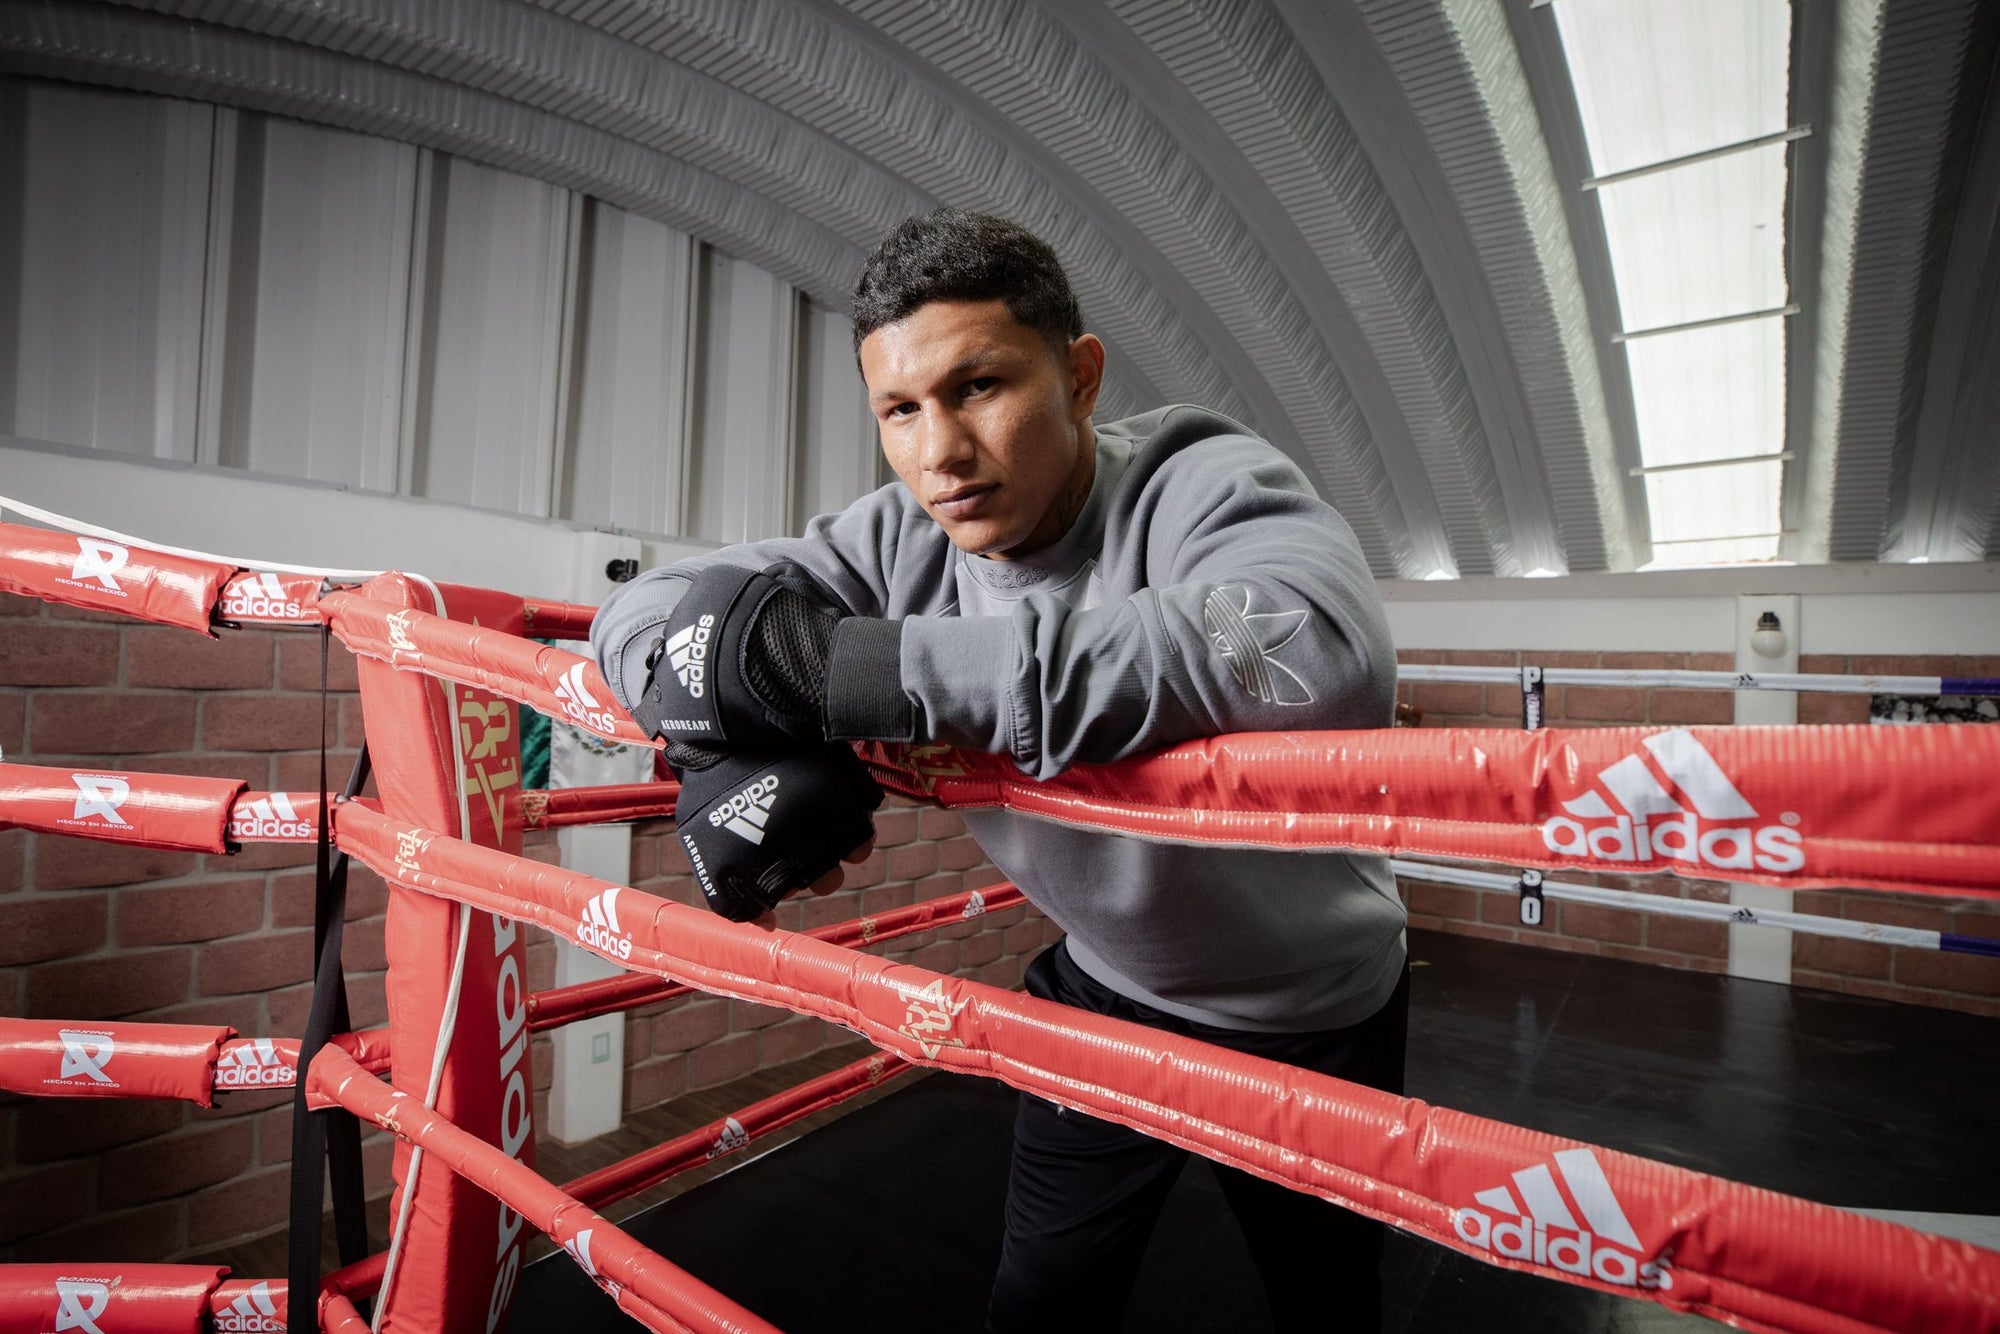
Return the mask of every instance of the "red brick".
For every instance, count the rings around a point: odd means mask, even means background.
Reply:
[[[1984,997],[2000,997],[2000,958],[1910,949],[1896,950],[1893,973],[1895,981],[1903,984]]]
[[[36,617],[42,615],[45,605],[40,599],[12,593],[0,593],[0,616],[17,617]]]
[[[1802,654],[1798,658],[1798,669],[1800,673],[1839,675],[1847,674],[1847,659],[1844,655]],[[1727,670],[1733,670],[1733,661]]]
[[[660,1015],[652,1023],[649,1051],[656,1054],[686,1051],[718,1040],[730,1031],[730,1002],[721,999],[693,998]]]
[[[1638,670],[1681,669],[1685,666],[1686,655],[1681,653],[1606,651],[1601,654],[1601,666],[1606,669],[1617,670]]]
[[[1521,654],[1517,651],[1447,650],[1443,656],[1443,663],[1458,666],[1491,666],[1518,667],[1521,663]]]
[[[1557,905],[1556,925],[1561,934],[1603,941],[1638,944],[1643,937],[1644,915],[1633,911],[1574,902],[1563,902]]]
[[[878,849],[887,849],[909,843],[917,836],[919,813],[913,809],[899,809],[886,806],[875,814],[876,844]]]
[[[9,903],[4,914],[5,930],[0,932],[0,965],[30,963],[88,953],[102,947],[106,940],[109,902],[107,894],[68,894],[58,898],[16,898]]]
[[[0,684],[55,687],[110,686],[118,683],[119,631],[112,628],[70,626],[39,622],[11,624],[0,638]]]
[[[1710,652],[1688,654],[1688,669],[1698,671],[1735,671],[1735,662],[1734,655],[1726,652]]]
[[[948,975],[956,972],[959,965],[959,941],[940,940],[924,946],[908,956],[907,962],[917,967]]]
[[[19,1173],[0,1180],[0,1244],[16,1241],[86,1216],[92,1212],[94,1163],[77,1161]]]
[[[261,932],[200,945],[196,979],[196,994],[207,996],[266,991],[310,979],[313,973],[312,932],[308,929]]]
[[[844,886],[849,890],[858,890],[882,884],[886,878],[886,853],[879,848],[859,865],[845,867]]]
[[[203,941],[259,930],[264,924],[265,880],[261,877],[249,877],[154,888],[127,888],[116,893],[118,944],[127,947]]]
[[[962,970],[975,968],[997,959],[1002,953],[1002,934],[997,932],[985,932],[958,941],[958,954],[957,969]]]
[[[194,1127],[138,1145],[115,1150],[104,1157],[99,1199],[104,1206],[118,1207],[141,1204],[183,1194],[233,1178],[253,1163],[254,1127],[245,1120]]]
[[[277,790],[309,792],[317,790],[319,783],[319,760],[316,740],[302,752],[280,753],[274,757],[272,784]],[[357,751],[336,744],[335,748],[329,750],[327,761],[327,781],[329,788],[337,792],[343,789],[352,768]]]
[[[385,919],[380,916],[348,923],[343,931],[342,958],[345,969],[351,973],[379,972],[387,968],[385,941]],[[553,981],[553,940],[548,947],[550,981]]]
[[[225,755],[202,753],[174,753],[151,756],[126,756],[116,761],[117,768],[123,771],[227,779],[243,783],[261,791],[269,786],[270,762],[267,756]]]
[[[966,888],[963,874],[959,872],[945,872],[921,878],[913,884],[913,902],[923,902],[938,898],[961,894]]]
[[[1793,966],[1798,969],[1865,978],[1888,979],[1891,968],[1891,947],[1871,942],[1800,934],[1793,938]]]
[[[902,846],[892,847],[887,852],[885,874],[888,881],[915,880],[934,873],[938,868],[938,846],[930,843],[911,843]]]
[[[25,724],[26,694],[14,692],[0,692],[0,754],[19,755],[25,748],[26,733]]]
[[[759,1036],[753,1033],[737,1034],[694,1050],[687,1055],[687,1087],[692,1090],[724,1083],[751,1073],[758,1065]]]
[[[122,692],[97,694],[42,694],[36,698],[31,729],[32,747],[37,754],[47,756],[126,755],[188,750],[193,742],[196,699],[192,696]]]
[[[764,1029],[759,1036],[760,1064],[766,1067],[796,1060],[827,1045],[831,1030],[826,1022],[809,1016],[793,1016],[786,1022]]]
[[[827,896],[808,896],[800,901],[797,931],[811,931],[848,920],[858,915],[858,900],[850,889]]]
[[[191,951],[185,947],[46,963],[28,973],[25,1016],[31,1018],[98,1019],[122,1017],[185,1000],[191,968]]]
[[[158,1010],[148,1015],[149,1022],[232,1027],[241,1035],[262,1036],[264,1031],[262,998],[255,996],[233,996],[192,1001]],[[298,1029],[288,1032],[277,1032],[278,1036],[297,1036]]]
[[[1567,687],[1562,717],[1573,720],[1624,721],[1643,721],[1646,716],[1646,690],[1630,687],[1597,687],[1571,686]]]
[[[548,1034],[534,1036],[531,1042],[532,1087],[538,1090],[548,1090],[552,1085],[555,1060],[553,1036]]]
[[[1859,655],[1851,657],[1848,670],[1851,674],[1862,675],[1944,676],[1953,674],[1954,658],[1947,655]]]
[[[780,1022],[789,1017],[791,1012],[779,1007],[759,1005],[733,999],[729,1004],[729,1030],[738,1033],[764,1028]]]
[[[1734,722],[1734,697],[1730,692],[1715,690],[1686,690],[1661,688],[1650,691],[1650,721],[1655,724],[1679,724],[1684,725],[1729,724]]]
[[[1021,954],[1033,951],[1040,947],[1042,932],[1040,920],[1030,920],[1008,928],[1003,932],[1002,943],[1003,952],[1007,954]]]
[[[860,911],[862,915],[876,916],[894,909],[909,906],[915,902],[914,888],[906,883],[884,885],[865,891],[861,897]]]
[[[171,627],[135,627],[127,633],[126,685],[136,687],[211,689],[269,689],[273,678],[273,646],[268,633],[228,634],[213,639],[188,630]]]
[[[1841,724],[1868,723],[1870,716],[1871,698],[1866,695],[1800,693],[1797,698],[1797,721],[1802,724]]]
[[[187,1201],[187,1244],[194,1248],[210,1248],[246,1235],[261,1232],[286,1221],[289,1210],[290,1170],[287,1165],[254,1172],[202,1190]]]
[[[321,661],[319,635],[277,634],[280,687],[287,690],[318,692],[321,685]],[[337,639],[331,643],[327,663],[327,685],[332,692],[347,693],[357,691],[359,687],[355,656]]]
[[[317,852],[311,843],[258,843],[242,844],[235,853],[205,856],[204,869],[226,873],[286,869],[313,865]],[[220,757],[259,763],[254,757]],[[262,781],[252,785],[259,790],[265,790],[268,784]],[[363,869],[355,862],[354,870]]]
[[[623,1094],[624,1109],[628,1112],[650,1107],[679,1096],[688,1090],[688,1057],[676,1055],[646,1062],[627,1068]],[[736,1040],[750,1044],[753,1050],[757,1039],[748,1035]]]
[[[271,925],[275,927],[311,926],[314,920],[315,872],[307,870],[271,877]],[[390,889],[373,870],[350,860],[344,918],[349,922],[381,915],[386,911],[390,896]]]
[[[27,878],[27,851],[32,837],[26,830],[12,829],[0,829],[0,894],[10,894],[22,890]]]
[[[185,1120],[186,1108],[176,1101],[147,1099],[84,1099],[37,1099],[24,1104],[19,1111],[14,1156],[20,1163],[36,1163],[89,1154],[161,1135],[178,1128]]]
[[[1728,928],[1726,923],[1692,919],[1655,916],[1646,921],[1645,941],[1648,946],[1657,949],[1711,958],[1726,959],[1728,954]]]
[[[1478,920],[1481,894],[1476,890],[1461,887],[1436,885],[1413,880],[1402,881],[1406,892],[1408,908],[1411,912],[1470,921]]]
[[[976,970],[969,976],[969,980],[1007,990],[1017,990],[1021,986],[1025,960],[1020,956],[1006,956]]]
[[[1952,931],[1948,900],[1936,900],[1914,895],[1850,894],[1845,896],[1838,915],[1857,920],[1924,930]]]
[[[918,810],[918,837],[928,840],[940,842],[962,836],[967,832],[963,818],[958,812],[935,807],[925,807]]]
[[[313,749],[315,770],[321,735],[319,699],[317,695],[274,695],[208,696],[203,699],[202,742],[208,750],[289,751]],[[331,739],[334,719],[328,716],[328,735]]]

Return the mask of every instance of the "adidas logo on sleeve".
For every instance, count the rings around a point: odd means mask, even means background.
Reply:
[[[1514,1173],[1508,1183],[1477,1192],[1474,1205],[1454,1210],[1453,1227],[1460,1239],[1473,1246],[1510,1259],[1541,1265],[1613,1285],[1663,1291],[1674,1285],[1667,1253],[1645,1260],[1638,1237],[1592,1150],[1580,1148],[1555,1152],[1551,1163],[1540,1163]]]
[[[1796,813],[1783,812],[1775,823],[1764,820],[1692,732],[1676,729],[1643,738],[1644,753],[1628,755],[1599,772],[1590,788],[1562,805],[1566,814],[1549,819],[1540,829],[1546,848],[1560,855],[1606,862],[1651,862],[1661,857],[1717,870],[1755,870],[1779,875],[1799,871],[1806,863]]]
[[[231,813],[230,836],[234,839],[311,839],[317,835],[315,824],[301,818],[286,792],[274,791],[265,798],[256,799]]]
[[[682,628],[665,642],[667,661],[676,678],[694,700],[702,698],[705,693],[706,664],[716,619],[713,614],[703,614],[696,623]]]

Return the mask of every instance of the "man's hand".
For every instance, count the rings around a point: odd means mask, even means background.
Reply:
[[[750,921],[763,916],[786,896],[803,888],[826,894],[841,884],[840,862],[865,860],[873,841],[872,813],[881,802],[882,792],[846,745],[818,745],[785,754],[728,753],[704,768],[685,770],[676,807],[677,830],[709,907],[732,921]]]
[[[778,746],[825,739],[824,700],[835,625],[847,614],[798,567],[786,563],[758,573],[720,564],[697,573],[667,622],[650,660],[651,678],[633,714],[642,726],[671,742],[701,746]]]
[[[670,616],[648,659],[649,679],[632,712],[640,727],[678,747],[732,750],[745,747],[776,751],[832,738],[914,739],[914,713],[900,682],[900,621],[854,617],[801,566],[783,561],[759,573],[717,564],[696,574]]]

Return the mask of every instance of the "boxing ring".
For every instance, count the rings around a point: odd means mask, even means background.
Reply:
[[[373,798],[359,767],[342,791],[262,792],[225,780],[0,764],[0,825],[142,845],[225,853],[257,841],[315,843],[320,861],[315,1003],[303,1035],[244,1035],[219,1027],[0,1019],[0,1087],[39,1097],[179,1097],[205,1106],[233,1089],[291,1087],[312,1115],[294,1118],[294,1220],[310,1216],[313,1246],[285,1278],[230,1279],[220,1267],[91,1263],[0,1267],[0,1327],[491,1332],[506,1318],[529,1226],[552,1238],[621,1308],[652,1330],[768,1330],[759,1317],[641,1246],[598,1210],[917,1065],[984,1075],[1327,1199],[1482,1261],[1762,1330],[1980,1330],[2000,1328],[2000,1254],[1770,1191],[1370,1089],[859,952],[857,947],[1020,903],[1012,886],[991,887],[808,933],[773,931],[519,856],[523,829],[671,814],[672,784],[523,792],[514,704],[612,739],[648,746],[587,658],[529,639],[582,640],[594,610],[390,573],[346,579],[147,547],[117,535],[0,525],[0,589],[210,634],[218,623],[289,627],[336,637],[357,655]],[[933,746],[860,746],[884,788],[950,808],[989,806],[1150,839],[1390,855],[1407,874],[1477,876],[1518,889],[1524,922],[1560,892],[1620,893],[1547,880],[1560,871],[1673,874],[1798,888],[1852,886],[1918,894],[2000,897],[2000,728],[1943,725],[1247,734],[1212,738],[1033,783],[1002,758]],[[535,1173],[528,1035],[690,989],[810,1014],[865,1036],[881,1053],[560,1188]],[[390,884],[386,1028],[349,1032],[339,965],[343,861],[352,857]],[[362,1255],[339,1166],[357,1134],[357,1117],[397,1137],[389,1250]],[[626,969],[626,976],[531,994],[525,983],[522,925],[552,932]],[[330,1155],[343,1267],[318,1272],[318,1204]],[[1415,858],[1515,867],[1504,876]],[[1992,952],[1966,939],[1906,943]],[[1837,929],[1789,913],[1794,929]]]

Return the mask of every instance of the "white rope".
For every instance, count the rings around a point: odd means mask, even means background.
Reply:
[[[1941,949],[1941,932],[1777,910],[1773,910],[1655,894],[1545,881],[1540,888],[1544,897],[1678,917],[1789,930],[1803,934],[1852,939],[1933,950]],[[1470,888],[1517,892],[1520,881],[1507,875],[1421,861],[1391,859],[1391,868],[1399,877]]]
[[[169,546],[94,525],[20,502],[0,495],[0,512],[10,511],[70,532],[92,536],[166,554],[257,570],[341,579],[368,579],[380,574],[381,570],[353,570],[259,561]]]
[[[1669,669],[1615,669],[1543,668],[1542,677],[1544,685],[1622,686],[1725,690],[1767,690],[1810,693],[1846,693],[1935,695],[1943,693],[1940,677],[1782,673],[1747,673]],[[1398,679],[1407,682],[1442,682],[1520,686],[1521,668],[1398,664]]]

